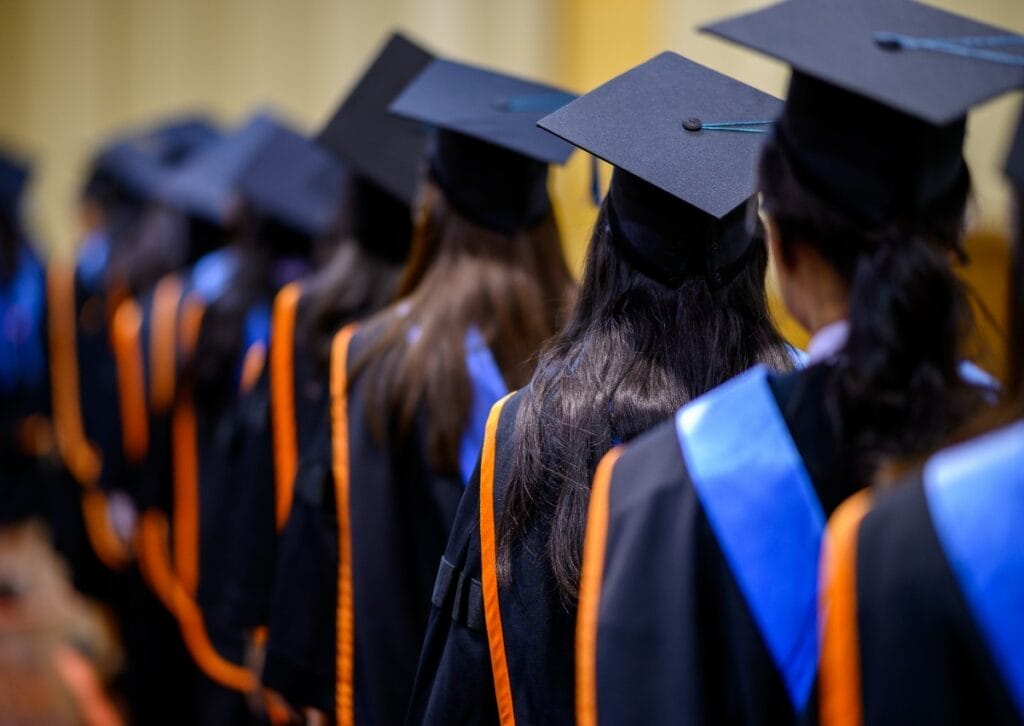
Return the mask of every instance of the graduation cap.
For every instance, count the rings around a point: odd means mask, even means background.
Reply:
[[[0,151],[0,212],[13,219],[17,217],[20,205],[20,201],[29,176],[29,167],[25,162],[6,153]]]
[[[802,182],[833,204],[872,226],[904,213],[916,214],[931,209],[968,178],[962,152],[967,110],[977,104],[1024,83],[1024,37],[908,0],[789,0],[767,8],[706,26],[703,30],[788,63],[793,69],[784,111],[773,132]]]
[[[151,199],[156,197],[168,171],[180,164],[192,154],[218,139],[220,135],[215,126],[203,117],[191,116],[169,120],[143,132],[115,138],[102,148],[93,160],[91,178],[104,177],[116,184],[122,191],[141,199]]]
[[[238,197],[238,186],[247,168],[284,125],[267,112],[258,112],[244,124],[192,156],[163,181],[158,196],[165,204],[212,223],[223,226],[229,225]]]
[[[427,153],[430,177],[439,185],[454,208],[471,221],[505,233],[526,229],[538,223],[552,209],[547,190],[547,164],[566,162],[574,147],[535,127],[538,119],[576,97],[565,91],[493,71],[449,61],[435,60],[413,80],[391,104],[392,113],[424,123],[436,129]]]
[[[753,239],[746,227],[745,207],[755,190],[755,170],[766,130],[781,109],[783,102],[750,86],[668,51],[621,75],[540,120],[539,126],[615,166],[605,207],[616,239],[634,265],[651,277],[673,285],[693,276],[728,277],[729,268],[741,262]]]
[[[427,131],[421,124],[388,113],[388,106],[394,98],[433,58],[432,54],[398,33],[392,35],[359,80],[316,137],[317,141],[339,157],[351,173],[365,177],[408,206],[412,203],[417,187]]]
[[[1004,169],[1007,176],[1015,186],[1024,190],[1024,109],[1023,107],[1021,113],[1005,164]]]
[[[286,128],[273,128],[265,144],[255,151],[251,160],[242,172],[238,190],[248,205],[263,215],[312,237],[322,236],[329,230],[335,220],[340,191],[341,168],[330,154],[310,140]]]

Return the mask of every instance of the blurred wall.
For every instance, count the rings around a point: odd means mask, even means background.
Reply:
[[[781,65],[696,32],[701,23],[767,4],[764,0],[342,0],[0,0],[0,142],[26,153],[38,163],[31,218],[40,241],[52,249],[69,250],[75,239],[75,197],[89,153],[108,133],[182,109],[205,109],[224,122],[235,122],[257,104],[269,103],[309,131],[321,124],[389,29],[399,26],[439,52],[584,91],[668,48],[781,96],[787,74]],[[998,313],[1002,312],[1006,191],[999,170],[1019,97],[1008,97],[988,104],[972,115],[968,149],[977,191],[977,226],[984,231],[971,245],[979,251],[969,274]],[[579,266],[595,210],[588,200],[588,163],[578,153],[567,169],[555,173],[554,185],[571,263]],[[933,0],[934,4],[1024,32],[1024,0]],[[803,336],[785,319],[782,324],[798,343]]]

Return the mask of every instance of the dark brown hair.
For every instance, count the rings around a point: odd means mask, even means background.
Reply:
[[[959,368],[972,320],[964,287],[951,268],[951,258],[959,252],[971,179],[965,165],[953,186],[925,207],[893,216],[877,227],[858,222],[801,182],[783,146],[772,136],[763,150],[759,173],[764,208],[776,224],[782,256],[786,258],[797,243],[814,247],[848,284],[849,339],[826,389],[826,405],[839,435],[851,451],[851,477],[862,484],[873,482],[884,466],[900,464],[921,457],[946,442],[951,434],[982,406],[983,394],[963,380]]]
[[[561,312],[574,285],[562,254],[559,231],[552,214],[531,229],[508,235],[474,224],[453,209],[438,186],[428,182],[423,185],[410,258],[396,292],[402,302],[383,311],[372,322],[383,326],[382,334],[355,363],[353,376],[371,375],[368,414],[372,429],[382,441],[387,436],[398,442],[408,439],[418,415],[424,415],[427,461],[439,474],[457,474],[459,441],[469,415],[472,389],[465,365],[464,337],[467,330],[476,326],[491,351],[509,389],[521,387],[531,378],[537,350],[557,329]]]
[[[512,551],[536,522],[550,522],[546,559],[564,602],[573,603],[577,595],[584,527],[591,482],[600,458],[614,445],[628,441],[667,418],[681,405],[760,362],[779,372],[793,365],[789,350],[770,320],[764,284],[768,256],[763,243],[753,242],[742,266],[731,279],[716,287],[705,277],[692,277],[677,285],[667,285],[648,277],[631,264],[608,221],[607,207],[602,205],[591,241],[579,295],[567,325],[545,349],[517,417],[513,472],[498,530],[499,576],[506,581],[511,575]],[[721,233],[710,219],[707,224],[693,224],[686,240],[679,240],[682,249],[710,249]]]

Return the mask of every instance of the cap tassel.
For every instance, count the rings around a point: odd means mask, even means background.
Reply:
[[[599,206],[602,200],[601,187],[600,170],[597,156],[590,156],[590,193],[592,201],[595,206]]]
[[[1024,46],[1024,35],[1003,35],[951,38],[926,38],[911,36],[893,32],[884,31],[873,34],[876,44],[883,49],[893,51],[914,50],[937,52],[1007,65],[1024,67],[1024,55],[989,50],[985,48]]]
[[[773,121],[767,120],[716,122],[706,122],[696,117],[692,117],[683,122],[683,129],[694,133],[703,130],[762,134],[767,133]]]

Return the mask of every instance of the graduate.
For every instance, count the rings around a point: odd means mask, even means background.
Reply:
[[[128,262],[146,210],[156,198],[165,174],[210,140],[216,133],[204,120],[189,117],[158,124],[154,128],[110,141],[95,156],[82,191],[80,212],[84,234],[72,265],[60,260],[50,261],[47,272],[47,309],[48,353],[56,448],[70,477],[63,498],[76,511],[80,506],[83,532],[76,532],[71,512],[61,514],[62,524],[55,533],[58,547],[71,564],[76,586],[88,594],[107,599],[112,583],[108,571],[122,571],[131,561],[130,535],[112,522],[111,510],[121,509],[133,480],[124,467],[122,452],[123,437],[132,435],[115,402],[119,397],[112,315],[129,290],[127,279]]]
[[[0,320],[4,321],[0,334],[0,524],[32,516],[48,517],[47,480],[39,476],[49,468],[43,459],[52,451],[52,433],[49,421],[49,397],[46,372],[45,286],[44,268],[25,233],[22,221],[23,197],[31,174],[28,165],[20,159],[0,151]]]
[[[830,543],[824,554],[826,576],[824,637],[821,682],[823,724],[971,723],[1018,724],[1024,721],[1024,633],[1020,611],[1024,598],[1024,548],[1018,524],[1024,511],[1024,321],[1024,125],[1023,116],[1005,169],[1014,187],[1016,219],[1009,287],[1008,383],[1004,405],[983,423],[989,432],[936,454],[909,477],[874,497],[868,513],[864,501],[852,501],[836,512],[829,525]]]
[[[304,679],[308,706],[333,714],[338,723],[401,723],[405,716],[439,562],[462,492],[474,469],[488,409],[497,398],[530,380],[536,350],[557,329],[560,313],[573,289],[547,189],[548,165],[566,161],[573,147],[534,127],[546,110],[564,103],[568,95],[551,87],[466,65],[436,59],[413,80],[390,106],[395,114],[433,127],[426,155],[427,176],[421,187],[409,263],[396,292],[398,301],[357,327],[348,326],[335,337],[331,362],[330,425],[299,464],[294,496],[336,513],[334,532],[318,545],[334,554],[336,588],[289,612],[294,621],[335,644],[308,663],[292,664],[293,678]],[[270,620],[271,638],[279,628],[276,611]]]
[[[763,138],[755,134],[687,132],[677,123],[680,104],[709,120],[733,112],[745,118],[774,118],[782,104],[778,100],[672,53],[663,53],[540,120],[540,126],[613,164],[615,169],[591,239],[582,285],[566,327],[546,346],[530,384],[492,408],[479,471],[468,487],[437,575],[430,620],[409,719],[413,723],[571,723],[573,719],[573,649],[584,521],[590,482],[602,454],[664,420],[681,404],[760,362],[781,373],[793,367],[788,348],[770,321],[764,286],[768,252],[748,227],[755,165]],[[712,188],[691,171],[712,170],[719,184]]]
[[[269,426],[253,427],[248,445],[246,485],[237,516],[240,559],[230,570],[237,584],[235,613],[250,626],[267,625],[272,596],[276,605],[267,638],[263,681],[290,703],[308,704],[306,679],[294,677],[296,666],[333,651],[333,642],[294,614],[308,603],[324,600],[333,608],[337,556],[319,545],[336,529],[334,513],[307,497],[295,497],[294,482],[300,456],[307,452],[327,421],[330,348],[334,335],[343,325],[373,315],[393,300],[411,240],[413,204],[427,135],[424,125],[389,114],[387,108],[395,96],[432,60],[432,55],[399,33],[389,38],[363,75],[317,135],[317,142],[335,155],[345,167],[339,223],[316,273],[281,290],[274,303],[269,364]],[[268,406],[254,394],[255,421],[266,421]]]
[[[313,240],[326,232],[336,215],[338,168],[326,153],[266,114],[261,114],[180,172],[164,192],[166,199],[237,232],[232,244],[203,256],[190,271],[176,313],[175,327],[180,348],[171,352],[178,367],[170,417],[167,471],[148,496],[140,530],[140,559],[144,576],[178,622],[184,642],[200,673],[196,695],[197,718],[208,723],[245,723],[254,718],[243,695],[256,687],[255,675],[243,664],[248,634],[235,629],[224,573],[235,557],[232,540],[235,498],[243,482],[236,475],[243,426],[241,400],[260,377],[267,353],[271,296],[281,287],[306,272]]]
[[[990,36],[997,30],[910,1],[853,3],[794,0],[707,27],[712,33],[787,61],[793,69],[784,109],[769,130],[759,165],[759,187],[769,249],[776,262],[784,304],[811,334],[808,368],[782,377],[758,367],[680,409],[673,419],[606,458],[595,476],[585,543],[577,635],[577,716],[580,723],[788,723],[816,719],[818,554],[825,520],[847,496],[897,475],[906,461],[925,455],[980,409],[988,392],[967,382],[958,370],[969,320],[965,294],[950,265],[960,248],[970,181],[962,150],[968,108],[1019,83],[1021,70],[937,51],[892,48],[893,38]],[[731,113],[725,123],[763,121]]]

